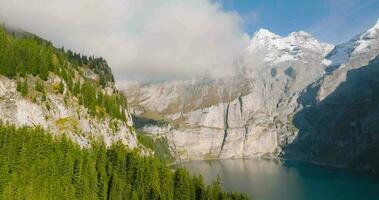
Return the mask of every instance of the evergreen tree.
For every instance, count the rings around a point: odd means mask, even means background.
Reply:
[[[64,84],[62,80],[61,80],[58,86],[58,92],[61,94],[63,94],[64,90],[65,86],[64,88]]]
[[[22,96],[25,97],[28,95],[28,83],[26,77],[24,81],[19,80],[17,81],[16,90],[21,93]]]

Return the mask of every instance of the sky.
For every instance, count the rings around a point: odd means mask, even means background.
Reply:
[[[244,23],[244,30],[250,35],[260,28],[265,28],[279,35],[288,35],[288,33],[301,30],[308,32],[321,41],[336,44],[344,42],[352,38],[353,36],[362,32],[375,23],[379,15],[379,0],[213,0],[213,2],[221,4],[226,11],[235,11],[241,16]]]
[[[0,21],[36,34],[53,42],[54,45],[89,55],[102,56],[108,61],[119,85],[127,84],[129,81],[152,82],[167,80],[186,79],[208,73],[216,77],[231,75],[235,72],[235,60],[247,46],[253,33],[260,28],[266,28],[279,35],[286,35],[291,32],[302,30],[307,31],[321,41],[337,44],[347,40],[366,29],[375,22],[379,15],[379,0],[291,0],[134,0],[0,0]]]

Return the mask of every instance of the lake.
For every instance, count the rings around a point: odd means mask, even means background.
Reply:
[[[229,160],[201,161],[196,161],[184,163],[177,165],[187,168],[191,174],[201,174],[207,183],[214,181],[220,175],[223,188],[227,191],[237,191],[246,193],[255,200],[379,200],[379,180],[357,174],[347,170],[341,169],[330,168],[311,164],[297,161],[283,161],[259,159],[231,159]]]

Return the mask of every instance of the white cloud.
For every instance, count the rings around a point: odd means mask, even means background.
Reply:
[[[234,60],[240,52],[247,41],[241,26],[241,19],[238,14],[223,11],[221,6],[206,0],[63,0],[0,0],[0,19],[8,23],[37,34],[52,41],[59,46],[64,46],[88,54],[105,57],[111,65],[117,80],[135,79],[144,81],[185,78],[208,72],[216,74],[221,71],[225,74],[224,70],[229,70],[226,74],[231,74]]]

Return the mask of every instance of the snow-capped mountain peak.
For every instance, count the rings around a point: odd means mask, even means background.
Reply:
[[[256,50],[257,49],[264,49],[269,48],[269,47],[273,40],[279,39],[282,38],[278,35],[269,31],[269,30],[261,28],[257,31],[254,34],[251,40],[251,44],[253,44],[248,47],[248,49],[250,53]]]
[[[348,63],[351,58],[356,56],[360,54],[367,54],[369,57],[366,59],[370,60],[379,54],[379,18],[376,23],[370,28],[366,31],[356,36],[347,42],[338,45],[327,55],[324,63],[327,63],[331,68],[333,70],[337,69],[347,63]]]
[[[322,43],[315,39],[308,33],[303,31],[295,32],[290,33],[287,37],[282,37],[269,31],[265,29],[259,29],[253,36],[249,47],[248,48],[249,53],[253,54],[257,53],[265,56],[264,61],[269,62],[278,63],[290,60],[300,60],[304,53],[309,53],[316,54],[321,56],[325,56],[334,46],[329,44]]]
[[[280,38],[280,36],[266,29],[262,28],[260,29],[254,33],[253,38],[252,40],[257,39],[255,40],[259,39],[274,38]]]

